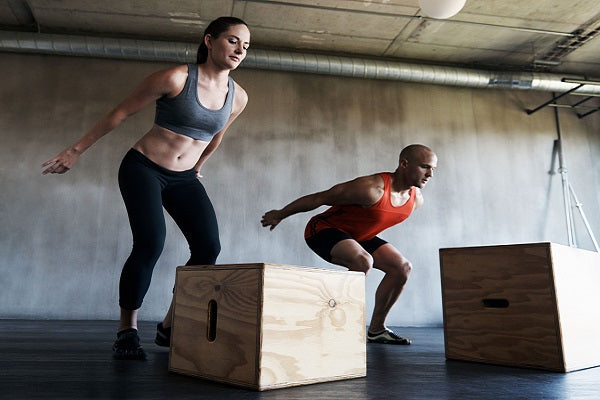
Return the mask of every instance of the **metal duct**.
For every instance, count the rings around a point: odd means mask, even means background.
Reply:
[[[417,64],[356,58],[253,49],[243,63],[241,67],[281,71],[287,71],[372,79],[395,80],[422,83],[465,87],[533,90],[555,92],[564,92],[574,88],[577,84],[561,82],[562,76],[547,73],[486,71],[471,69]],[[195,62],[196,56],[197,44],[187,43],[65,35],[0,31],[0,51],[37,53],[136,60],[186,63]],[[585,85],[575,91],[575,94],[600,95],[600,85]]]

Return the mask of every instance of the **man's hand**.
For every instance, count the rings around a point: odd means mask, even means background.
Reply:
[[[281,221],[285,217],[281,216],[281,211],[279,210],[272,210],[267,212],[262,216],[261,223],[263,227],[265,227],[269,226],[272,231]]]

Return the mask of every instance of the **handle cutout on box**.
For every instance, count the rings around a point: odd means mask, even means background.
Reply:
[[[213,342],[216,340],[217,328],[217,323],[218,309],[216,300],[213,299],[208,302],[207,332],[207,338],[209,342]]]
[[[509,306],[509,302],[507,299],[497,298],[487,298],[482,300],[484,307],[489,308],[508,308]]]

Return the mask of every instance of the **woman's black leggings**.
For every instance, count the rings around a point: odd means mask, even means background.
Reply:
[[[194,170],[178,172],[166,169],[154,163],[138,151],[131,149],[124,157],[119,170],[119,186],[128,214],[133,236],[133,247],[130,255],[125,263],[121,274],[119,290],[119,305],[126,310],[135,310],[139,308],[149,287],[154,267],[163,249],[166,231],[163,208],[169,213],[183,233],[189,245],[191,256],[186,265],[214,264],[220,251],[220,244],[217,220],[213,207],[203,186],[197,178]]]

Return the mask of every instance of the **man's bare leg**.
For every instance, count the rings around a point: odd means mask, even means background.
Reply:
[[[403,290],[410,274],[412,267],[409,261],[403,257],[401,253],[388,243],[382,246],[375,251],[373,255],[375,268],[382,270],[385,274],[377,289],[375,297],[375,304],[370,326],[370,332],[378,332],[386,330],[385,321],[392,307],[397,301]]]
[[[371,255],[357,242],[351,239],[339,241],[331,250],[332,262],[338,265],[344,266],[354,271],[361,271],[367,275],[374,266],[383,271],[385,275],[377,289],[375,297],[375,305],[369,329],[369,341],[398,344],[411,344],[410,340],[399,336],[387,329],[385,321],[392,307],[396,302],[401,294],[408,279],[412,267],[409,261],[396,249],[388,243],[381,246]]]

